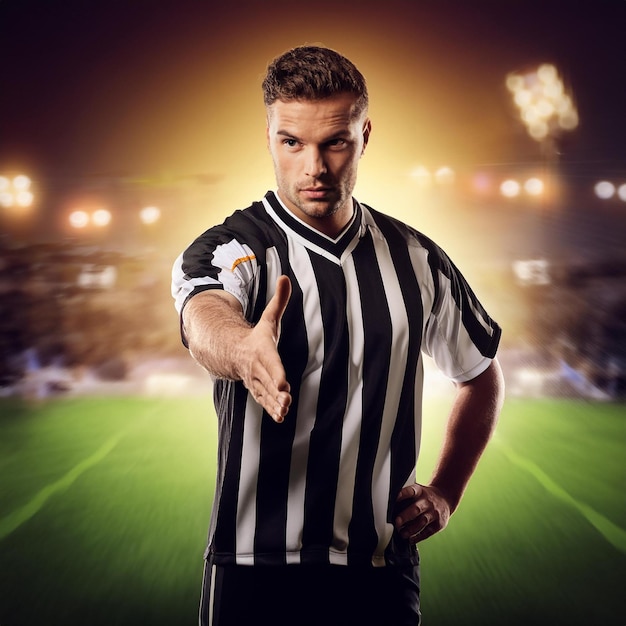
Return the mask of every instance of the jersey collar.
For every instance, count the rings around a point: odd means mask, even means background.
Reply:
[[[269,191],[265,194],[264,202],[266,209],[272,217],[284,230],[291,231],[309,248],[317,248],[340,259],[352,244],[356,245],[361,233],[363,219],[361,207],[357,201],[353,199],[354,209],[352,220],[335,239],[327,236],[308,225],[293,214],[282,202],[276,193]]]

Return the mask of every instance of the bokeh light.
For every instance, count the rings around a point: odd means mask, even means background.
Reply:
[[[106,209],[98,209],[92,214],[91,219],[93,224],[98,227],[105,227],[110,223],[112,219],[112,215],[110,211]]]
[[[432,185],[432,176],[429,170],[423,165],[418,165],[411,173],[411,177],[417,184],[419,188],[426,188]]]
[[[578,113],[571,96],[566,93],[564,85],[555,66],[549,63],[543,63],[536,70],[520,74],[510,73],[506,79],[506,86],[512,94],[514,103],[519,109],[521,118],[527,128],[529,134],[533,139],[542,142],[561,131],[570,131],[576,128],[579,122]]]
[[[448,185],[454,183],[455,179],[455,173],[451,167],[447,166],[443,166],[436,170],[434,177],[437,183],[441,185]]]
[[[500,190],[503,196],[510,198],[516,197],[520,194],[521,188],[520,183],[513,179],[506,179],[500,186]]]
[[[524,184],[524,189],[526,193],[532,196],[537,196],[541,195],[544,191],[544,184],[542,180],[538,178],[534,177],[527,180]]]
[[[89,223],[90,219],[89,215],[86,211],[82,210],[75,210],[70,214],[69,218],[69,222],[72,227],[78,229],[82,229],[86,227]]]
[[[32,181],[29,177],[23,174],[19,174],[11,177],[7,176],[0,176],[0,206],[4,208],[10,208],[14,207],[23,208],[29,208],[34,202],[34,195],[30,189]]]
[[[17,190],[24,191],[29,189],[31,185],[31,181],[29,177],[24,175],[17,175],[13,180],[13,187]]]
[[[615,185],[608,181],[601,181],[595,184],[594,190],[597,197],[601,199],[610,199],[615,193]]]
[[[142,223],[148,225],[156,223],[161,218],[161,212],[159,208],[154,206],[148,206],[143,208],[140,212],[140,219]]]

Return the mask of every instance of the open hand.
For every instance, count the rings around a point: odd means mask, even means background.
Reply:
[[[277,349],[280,334],[281,320],[291,295],[291,284],[289,278],[283,275],[278,278],[274,295],[267,305],[259,321],[252,329],[245,341],[244,352],[246,357],[240,368],[241,379],[254,398],[277,423],[283,422],[292,400],[286,374]]]

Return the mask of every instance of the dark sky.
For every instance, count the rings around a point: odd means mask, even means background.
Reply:
[[[214,184],[213,195],[224,208],[247,203],[272,186],[273,178],[265,145],[260,83],[268,61],[291,46],[318,42],[341,51],[357,63],[369,82],[373,131],[359,179],[370,199],[381,187],[403,189],[400,178],[418,164],[474,167],[483,164],[524,163],[540,159],[540,151],[519,120],[504,84],[507,73],[554,62],[577,103],[581,126],[560,140],[561,161],[590,176],[626,177],[626,1],[480,0],[319,0],[313,3],[278,0],[234,0],[217,4],[206,0],[0,0],[0,57],[3,63],[0,96],[0,172],[24,171],[41,183],[38,192],[44,210],[53,211],[52,199],[69,210],[70,202],[60,197],[82,181],[132,176],[151,180],[202,175]]]
[[[314,39],[355,57],[372,83],[403,112],[413,106],[422,124],[432,124],[447,148],[464,150],[476,137],[468,131],[472,118],[492,128],[494,136],[476,150],[476,158],[502,157],[508,150],[497,144],[509,140],[509,148],[528,149],[512,140],[520,128],[501,129],[502,120],[487,119],[512,115],[502,88],[505,73],[546,60],[555,63],[573,90],[580,111],[581,127],[563,145],[575,158],[588,161],[626,161],[626,4],[623,0],[506,2],[412,0],[376,2],[269,2],[148,1],[0,0],[0,40],[3,76],[0,117],[0,166],[19,164],[80,175],[95,172],[193,166],[183,152],[211,139],[207,131],[221,101],[228,104],[229,82],[250,81],[258,93],[258,79],[270,57],[290,46]],[[246,63],[255,71],[241,72]],[[440,101],[448,103],[438,114]]]

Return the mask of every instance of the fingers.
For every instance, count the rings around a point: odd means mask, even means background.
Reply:
[[[254,356],[248,376],[244,377],[244,382],[254,398],[277,423],[281,423],[285,418],[292,400],[289,384],[277,349],[277,345],[280,334],[280,324],[291,294],[291,283],[288,277],[283,275],[278,278],[276,285],[276,290],[266,307],[259,322],[252,332],[255,349]]]
[[[276,331],[275,335],[277,340],[280,333],[280,323],[285,310],[291,295],[291,282],[287,276],[281,275],[277,280],[275,293],[267,305],[262,315],[262,319],[274,325]]]
[[[258,342],[254,358],[251,360],[249,368],[242,380],[256,402],[261,405],[270,416],[278,423],[282,422],[287,414],[292,400],[289,384],[279,355],[275,346],[275,340]]]
[[[270,376],[265,369],[260,367],[259,372],[256,376],[252,376],[251,382],[247,386],[256,402],[261,405],[274,421],[281,424],[288,412],[292,399],[289,385],[284,378],[284,374],[279,384]]]
[[[402,489],[397,499],[398,509],[394,524],[401,537],[416,543],[425,539],[440,531],[447,525],[450,513],[448,504],[438,491],[432,487],[415,484]]]

